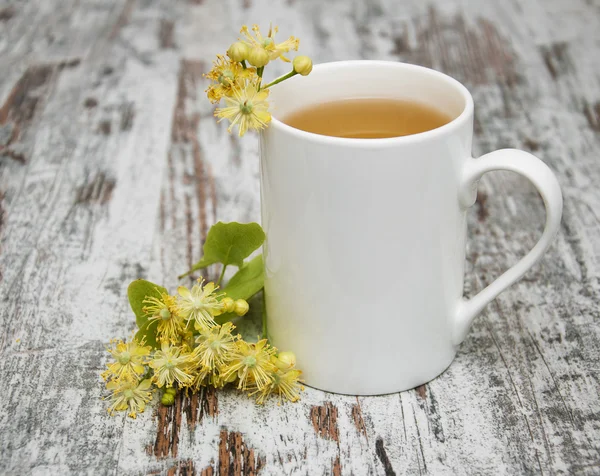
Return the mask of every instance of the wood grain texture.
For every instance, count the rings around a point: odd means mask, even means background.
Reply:
[[[316,1],[219,0],[39,0],[0,2],[0,372],[0,474],[166,474],[170,475],[333,474],[596,474],[600,472],[600,216],[600,166],[600,5],[584,0],[523,1],[393,0]],[[307,389],[300,403],[279,407],[274,401],[260,407],[232,390],[178,396],[173,408],[154,406],[136,420],[107,416],[99,374],[106,361],[104,347],[112,336],[127,336],[134,328],[125,293],[129,281],[141,277],[170,285],[198,257],[209,226],[217,220],[253,221],[259,218],[257,140],[228,135],[214,120],[202,77],[213,55],[228,46],[241,24],[261,20],[278,23],[282,34],[294,34],[302,39],[302,50],[317,62],[364,58],[418,63],[447,72],[468,86],[476,102],[475,156],[506,146],[534,151],[558,173],[566,205],[561,233],[547,256],[517,284],[488,306],[475,323],[451,367],[441,377],[414,390],[386,396],[355,398]],[[493,173],[481,180],[478,202],[469,215],[470,235],[465,285],[467,295],[474,294],[531,249],[542,231],[544,216],[541,200],[530,183],[510,173]]]

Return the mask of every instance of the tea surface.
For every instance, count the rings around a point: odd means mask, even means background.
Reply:
[[[396,137],[420,133],[440,127],[450,122],[451,118],[444,113],[430,106],[418,102],[394,99],[370,98],[354,98],[328,102],[311,106],[292,113],[284,118],[283,122],[292,127],[316,134],[347,138],[385,138]]]

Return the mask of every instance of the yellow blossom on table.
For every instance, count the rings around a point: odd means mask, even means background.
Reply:
[[[202,365],[196,360],[196,366],[190,369],[193,378],[189,386],[194,391],[198,391],[202,387],[211,386],[215,388],[223,388],[228,383],[235,381],[237,377],[235,374],[227,379],[226,380],[221,372],[221,367],[216,367],[211,369]]]
[[[269,93],[268,89],[259,90],[258,83],[248,82],[242,87],[234,88],[231,96],[225,97],[226,107],[216,109],[215,114],[219,119],[219,122],[224,119],[230,120],[229,133],[237,125],[239,129],[239,137],[243,136],[249,129],[260,130],[264,128],[271,120],[271,115],[268,111],[269,104],[267,100]]]
[[[211,373],[210,378],[210,384],[217,388],[222,388],[229,383],[232,383],[236,381],[238,377],[237,373],[234,372],[226,375],[223,372],[227,370],[226,366],[222,366],[215,371]]]
[[[188,322],[195,321],[196,326],[199,330],[204,329],[208,329],[216,325],[214,317],[224,313],[224,307],[219,299],[224,294],[216,294],[217,287],[212,281],[204,285],[204,280],[200,279],[191,289],[181,286],[177,289],[180,297],[178,301],[178,311]]]
[[[201,366],[210,370],[214,370],[218,366],[222,366],[231,360],[233,354],[237,349],[235,337],[231,333],[235,327],[230,321],[220,326],[215,326],[208,330],[201,331],[199,336],[196,338],[197,346],[194,350],[194,355],[198,360]]]
[[[271,359],[275,366],[282,370],[286,370],[295,367],[296,363],[296,357],[294,353],[289,351],[280,352],[275,356]]]
[[[179,345],[184,353],[191,353],[195,346],[195,337],[193,329],[186,329],[181,336],[181,343],[177,345]]]
[[[276,366],[271,362],[271,358],[277,350],[268,344],[266,338],[256,343],[248,343],[242,340],[236,341],[236,351],[232,354],[230,362],[223,366],[221,370],[222,378],[227,381],[236,375],[239,379],[238,388],[244,390],[252,387],[261,390],[271,383],[272,379],[271,375],[276,371]]]
[[[291,61],[283,55],[293,49],[297,52],[300,40],[292,36],[280,44],[275,43],[274,36],[278,31],[278,27],[270,27],[267,37],[263,37],[257,24],[252,26],[253,36],[246,25],[244,25],[240,32],[245,38],[244,42],[251,48],[255,48],[256,47],[264,49],[269,55],[269,59],[274,60],[280,58],[287,63]]]
[[[157,337],[161,342],[166,341],[176,344],[181,340],[181,336],[185,328],[182,316],[180,314],[178,309],[176,297],[164,293],[160,293],[160,299],[154,296],[145,298],[143,302],[144,305],[143,310],[147,316],[150,322],[157,321]]]
[[[151,351],[151,347],[145,346],[143,341],[141,342],[134,339],[126,343],[121,340],[114,340],[110,342],[115,346],[107,349],[115,360],[107,365],[107,370],[102,373],[102,378],[108,381],[111,377],[117,379],[136,379],[144,373],[145,369],[146,360]]]
[[[112,415],[116,411],[129,410],[128,416],[136,419],[137,413],[143,413],[147,402],[151,401],[152,397],[150,390],[151,386],[151,379],[146,379],[140,382],[136,378],[135,380],[127,379],[121,379],[109,382],[106,386],[108,390],[112,391],[111,399],[112,403],[107,411]]]
[[[183,354],[180,347],[163,342],[160,350],[155,351],[153,358],[148,364],[154,371],[154,375],[153,379],[159,388],[165,386],[172,388],[174,381],[183,386],[190,385],[193,379],[190,370],[193,364],[193,358],[191,353]]]
[[[222,55],[217,55],[217,60],[213,62],[213,67],[210,72],[204,76],[214,82],[210,85],[206,91],[208,99],[213,103],[219,102],[222,97],[231,95],[233,88],[242,86],[245,81],[256,76],[256,70],[253,68],[245,68],[238,62],[236,62]]]
[[[278,395],[279,399],[278,405],[281,405],[283,399],[286,399],[291,402],[297,402],[300,398],[299,392],[304,390],[300,377],[302,373],[302,371],[292,368],[286,370],[278,369],[273,373],[271,375],[272,382],[261,389],[255,389],[250,395],[258,393],[257,402],[259,404],[263,404],[267,397],[272,394]]]
[[[200,387],[204,387],[212,383],[212,371],[209,369],[197,363],[194,367],[190,367],[189,371],[192,377],[189,386],[191,388],[195,391],[199,391]]]

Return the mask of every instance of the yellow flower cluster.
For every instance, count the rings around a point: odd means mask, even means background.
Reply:
[[[106,388],[112,392],[112,403],[108,409],[109,413],[129,409],[129,416],[135,418],[138,412],[143,412],[146,404],[152,398],[149,389],[152,382],[148,379],[141,380],[145,370],[145,366],[151,352],[151,347],[147,346],[132,339],[126,343],[122,341],[112,341],[113,347],[108,350],[114,360],[107,365],[107,369],[101,376],[107,381]]]
[[[297,56],[292,63],[292,71],[265,85],[262,84],[264,69],[271,61],[279,59],[289,64],[290,60],[285,56],[290,50],[298,51],[299,40],[292,36],[280,43],[275,42],[275,35],[278,31],[278,27],[271,27],[266,37],[262,35],[257,25],[252,26],[252,33],[245,24],[240,31],[243,37],[231,45],[227,52],[227,57],[218,54],[210,72],[204,76],[212,82],[206,91],[209,100],[213,103],[225,100],[226,106],[215,110],[215,115],[221,121],[227,119],[230,123],[229,132],[237,125],[239,136],[243,136],[248,130],[260,130],[266,127],[271,119],[268,102],[269,88],[297,74],[305,76],[312,71],[312,60],[306,56]]]
[[[257,402],[262,404],[270,393],[296,402],[302,389],[300,382],[301,371],[295,369],[295,357],[290,353],[280,353],[264,339],[256,343],[249,343],[233,333],[235,327],[230,321],[218,325],[214,318],[226,313],[234,313],[239,316],[245,315],[249,309],[248,303],[242,299],[234,300],[217,291],[218,287],[213,282],[205,283],[201,279],[189,289],[180,285],[176,296],[157,291],[156,296],[145,296],[143,311],[149,327],[154,328],[158,348],[154,349],[143,340],[112,341],[112,347],[107,349],[113,359],[102,374],[107,389],[112,392],[109,414],[126,409],[132,418],[144,411],[146,405],[152,398],[152,386],[165,389],[161,400],[163,404],[173,404],[177,389],[186,389],[192,392],[209,385],[220,388],[229,383],[237,383],[237,388],[257,396]]]

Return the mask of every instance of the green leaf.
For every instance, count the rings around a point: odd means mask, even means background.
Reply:
[[[158,320],[149,321],[145,320],[147,321],[143,324],[135,335],[135,339],[139,342],[145,337],[145,344],[150,346],[155,349],[159,347],[157,340],[157,334]]]
[[[247,300],[261,290],[264,285],[264,279],[263,256],[259,255],[247,263],[233,276],[222,290],[224,292],[233,299],[242,299]]]
[[[130,304],[131,307],[136,316],[136,322],[140,330],[147,321],[147,317],[143,311],[144,306],[143,302],[145,298],[153,296],[159,298],[161,297],[161,293],[167,294],[167,290],[163,287],[142,279],[138,279],[130,284],[127,291]]]
[[[265,237],[264,232],[259,224],[255,223],[249,223],[243,224],[235,222],[225,223],[219,222],[212,226],[208,233],[203,249],[203,256],[201,260],[193,266],[191,270],[178,277],[181,278],[199,269],[201,269],[215,263],[221,263],[225,265],[232,264],[241,268],[244,260],[246,258],[263,244]]]

